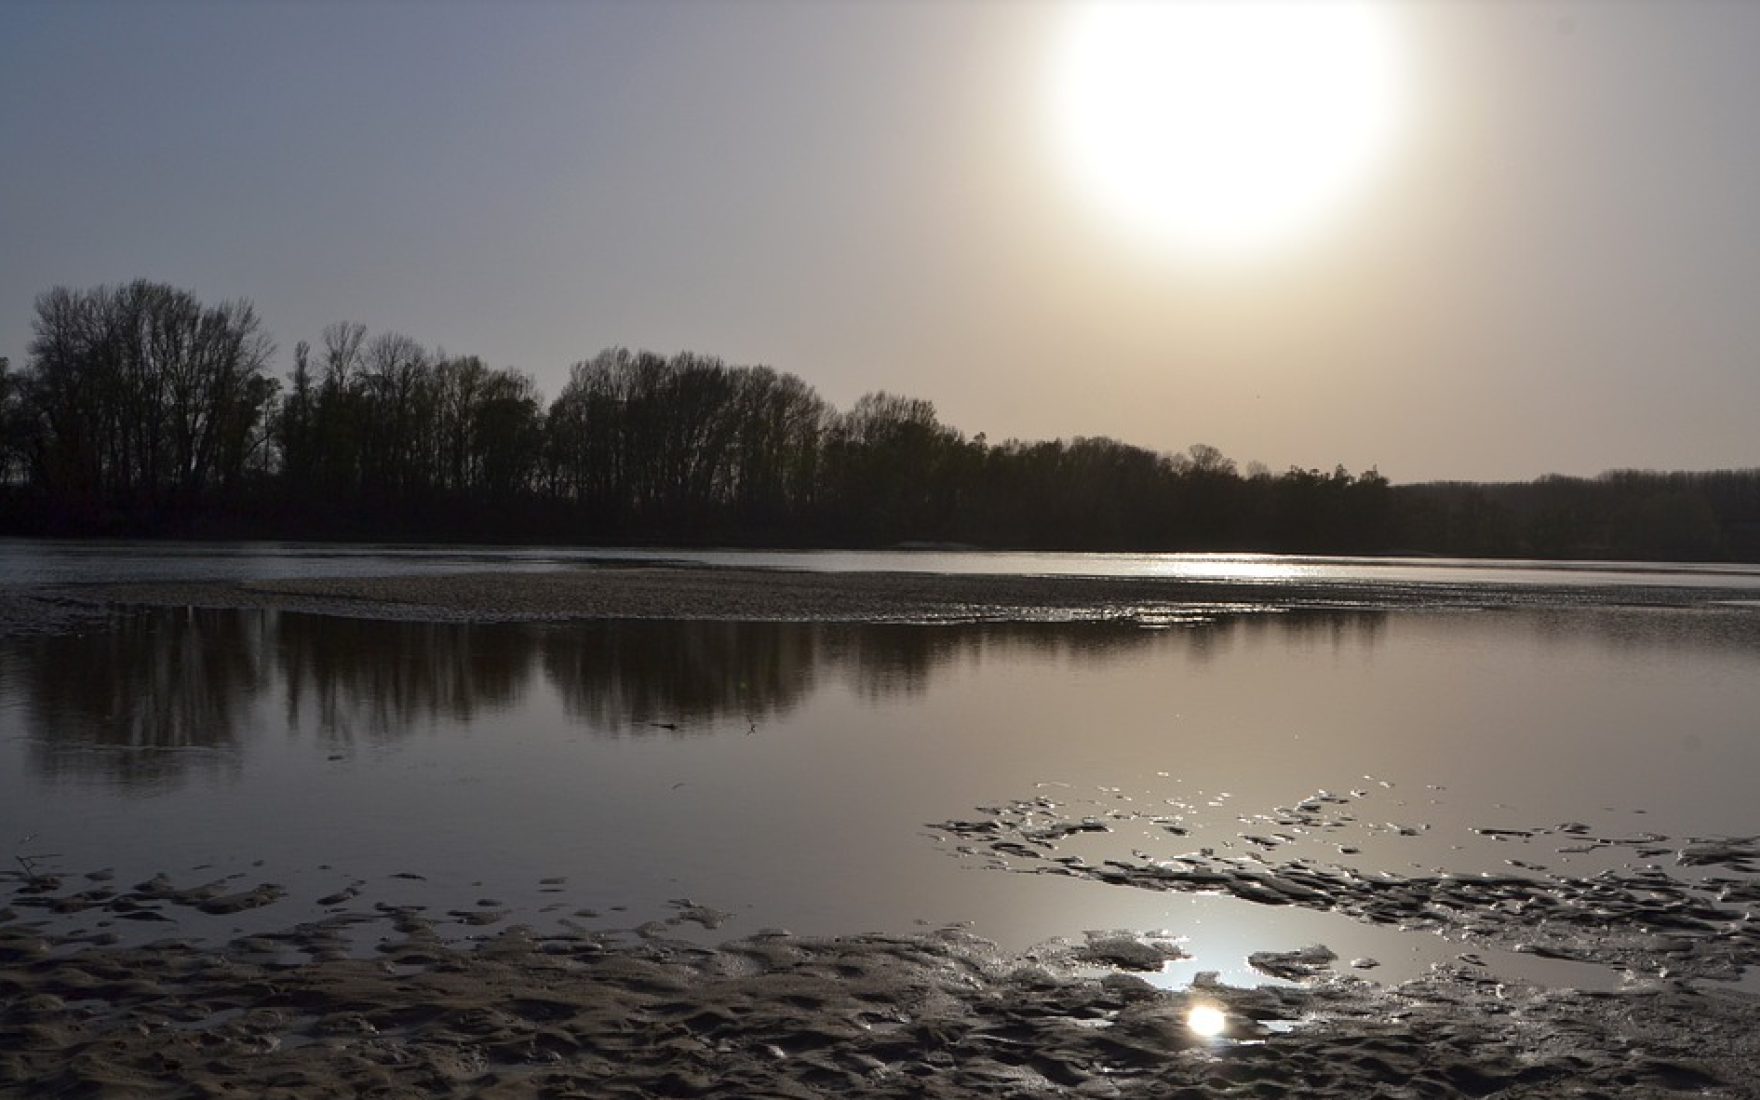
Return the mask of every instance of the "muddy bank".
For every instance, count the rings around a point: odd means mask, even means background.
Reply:
[[[1253,582],[1141,577],[1016,576],[909,573],[849,573],[645,565],[548,571],[287,579],[244,582],[106,584],[17,593],[0,605],[0,628],[110,604],[279,609],[363,617],[439,621],[559,621],[606,618],[771,621],[943,622],[950,621],[1115,621],[1162,625],[1202,621],[1227,613],[1305,609],[1387,609],[1520,606],[1679,607],[1733,615],[1740,590],[1633,586],[1614,592],[1573,587],[1327,582],[1282,579]]]
[[[38,901],[68,891],[12,876],[0,918],[0,1096],[515,1097],[615,1096],[870,1097],[1435,1097],[1748,1096],[1760,1052],[1751,998],[1659,982],[1616,993],[1585,993],[1486,983],[1458,970],[1388,990],[1332,975],[1281,988],[1231,989],[1201,980],[1185,991],[1160,991],[1120,968],[1153,964],[1165,949],[1122,933],[1008,955],[957,930],[906,936],[801,937],[773,931],[707,947],[666,937],[664,929],[541,937],[516,927],[468,944],[442,941],[420,909],[335,911],[326,920],[212,946],[169,940],[131,946],[58,938]],[[1222,1009],[1224,1035],[1205,1039],[1186,1025],[1197,1004]],[[367,921],[382,929],[364,956],[341,945]],[[1318,973],[1287,958],[1286,976]],[[180,897],[160,882],[157,897]]]

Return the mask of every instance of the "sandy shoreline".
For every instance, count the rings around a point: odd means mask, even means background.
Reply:
[[[279,886],[179,890],[161,877],[130,887],[90,877],[0,872],[0,1097],[614,1097],[618,1096],[865,1097],[1739,1097],[1760,1095],[1760,997],[1677,974],[1721,974],[1760,950],[1742,911],[1754,901],[1754,846],[1679,851],[1724,877],[1662,896],[1658,877],[1584,881],[1582,893],[1547,900],[1583,917],[1581,928],[1555,919],[1549,951],[1595,959],[1616,945],[1642,967],[1627,989],[1591,992],[1495,982],[1467,965],[1388,988],[1298,958],[1268,959],[1263,969],[1295,979],[1290,987],[1157,989],[1128,972],[1156,961],[1157,945],[1128,935],[1008,953],[959,931],[818,938],[766,932],[711,945],[674,938],[664,927],[550,935],[506,925],[461,942],[437,935],[438,916],[352,892],[320,900],[321,920],[217,943],[140,937],[144,927],[178,932],[177,912],[267,908]],[[34,633],[100,627],[115,606],[261,608],[359,617],[445,621],[560,621],[609,618],[924,622],[1106,619],[1161,624],[1242,611],[1588,603],[1572,590],[1231,583],[909,574],[814,574],[742,569],[635,567],[548,572],[97,586],[0,594],[0,629]],[[1266,904],[1316,904],[1367,920],[1425,919],[1480,926],[1493,943],[1527,937],[1525,912],[1548,890],[1439,898],[1444,881],[1332,882],[1301,866],[1202,864],[1176,883],[1162,867],[1071,862],[1057,845],[1069,824],[1031,803],[940,828],[1014,869],[1061,873],[1135,889],[1219,889]],[[1715,593],[1633,588],[1620,602],[1717,613]],[[1231,1030],[1214,1042],[1190,1033],[1183,1016],[1198,1001],[1224,1008]],[[1609,923],[1630,926],[1634,939],[1613,941],[1602,934]],[[1326,805],[1294,824],[1322,829]]]

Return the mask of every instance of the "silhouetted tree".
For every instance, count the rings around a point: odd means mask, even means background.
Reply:
[[[570,379],[548,411],[547,455],[554,494],[574,506],[575,512],[593,531],[619,527],[627,518],[631,502],[629,498],[622,379],[630,353],[623,349],[602,351],[594,360],[578,362],[570,370]]]
[[[571,367],[568,382],[548,408],[529,376],[346,321],[326,326],[319,347],[297,343],[285,391],[265,370],[272,347],[249,302],[205,306],[188,292],[143,280],[81,292],[58,287],[38,297],[29,362],[18,372],[0,358],[0,529],[91,531],[259,530],[284,534],[882,545],[914,540],[1069,549],[1267,550],[1364,553],[1397,550],[1477,556],[1760,557],[1760,469],[1675,473],[1619,470],[1592,479],[1549,476],[1529,483],[1393,485],[1377,471],[1247,468],[1205,443],[1170,456],[1099,436],[993,445],[941,423],[931,402],[877,391],[840,413],[797,377],[685,351],[669,357],[614,347]]]
[[[0,357],[0,487],[10,487],[24,478],[24,453],[22,445],[25,436],[23,415],[18,393],[18,383],[11,373],[9,357]]]
[[[125,286],[76,291],[59,287],[38,297],[30,366],[22,381],[17,425],[34,480],[65,519],[78,527],[184,519],[199,510],[216,489],[235,488],[251,463],[260,461],[277,384],[264,373],[273,348],[249,302],[236,301],[205,308],[188,292],[142,280]]]
[[[863,542],[938,539],[948,532],[960,499],[954,478],[964,441],[958,432],[940,424],[932,402],[877,392],[861,396],[850,410],[834,420],[828,433],[824,463],[829,533],[834,540]]]
[[[1175,527],[1174,463],[1166,456],[1103,437],[1079,437],[1074,440],[1024,443],[1012,439],[982,455],[982,478],[965,494],[980,522],[960,530],[962,541],[1060,549],[1143,549],[1165,546]]]
[[[686,353],[666,359],[652,353],[612,349],[572,367],[569,381],[548,412],[546,446],[552,489],[597,531],[623,530],[699,537],[734,526],[773,525],[799,516],[817,496],[820,442],[830,417],[828,407],[799,379],[764,368],[731,368],[719,360]]]
[[[732,414],[738,427],[732,445],[729,499],[735,524],[743,531],[780,531],[809,514],[817,506],[822,442],[835,414],[827,404],[800,379],[762,366],[736,371]]]
[[[469,443],[466,454],[464,492],[485,501],[510,502],[534,492],[540,481],[544,450],[544,428],[541,398],[531,378],[515,370],[488,371],[469,411]]]
[[[1642,495],[1623,503],[1613,518],[1613,546],[1625,556],[1670,560],[1699,560],[1720,556],[1722,545],[1720,525],[1709,503],[1699,494],[1678,490],[1666,490]]]
[[[302,340],[295,345],[295,367],[289,378],[289,386],[274,421],[274,438],[280,461],[280,471],[287,486],[313,489],[318,478],[321,460],[318,437],[318,394],[310,368],[310,345]]]
[[[1189,446],[1185,452],[1171,460],[1177,476],[1176,498],[1177,530],[1172,545],[1185,549],[1241,548],[1255,527],[1255,510],[1234,462],[1214,446],[1200,443]]]
[[[364,409],[363,496],[372,506],[405,516],[428,502],[428,491],[433,485],[438,442],[433,433],[435,396],[429,353],[415,339],[399,333],[382,333],[369,339],[363,351],[363,369],[359,383]]]

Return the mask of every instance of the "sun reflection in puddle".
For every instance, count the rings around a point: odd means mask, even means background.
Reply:
[[[1213,1039],[1221,1036],[1227,1028],[1227,1016],[1223,1009],[1213,1004],[1205,1003],[1196,1003],[1189,1008],[1186,1015],[1186,1027],[1200,1038]]]

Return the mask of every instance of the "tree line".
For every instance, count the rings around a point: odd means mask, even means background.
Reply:
[[[838,411],[798,377],[763,366],[733,366],[709,355],[608,349],[574,365],[559,395],[547,402],[528,375],[347,321],[326,326],[316,346],[300,341],[285,379],[270,375],[274,347],[249,301],[205,305],[189,292],[146,281],[84,290],[56,288],[38,296],[28,359],[17,371],[0,358],[0,531],[17,534],[182,535],[703,545],[872,546],[935,544],[1082,550],[1187,550],[1760,559],[1760,470],[1675,475],[1635,471],[1503,485],[1460,483],[1394,486],[1378,470],[1246,469],[1205,444],[1171,455],[1101,437],[992,443],[941,423],[931,402],[878,391]]]

